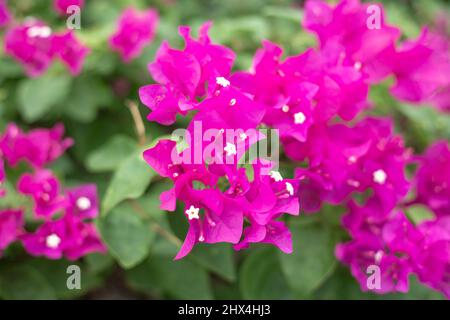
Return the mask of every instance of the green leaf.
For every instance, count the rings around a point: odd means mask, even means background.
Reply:
[[[155,236],[150,229],[141,219],[133,209],[129,203],[124,203],[111,211],[107,216],[100,219],[99,224],[99,229],[103,239],[107,245],[112,255],[119,263],[123,268],[130,268],[138,264],[148,255],[150,246]]]
[[[18,104],[19,110],[25,121],[30,123],[39,120],[49,112],[52,108],[64,103],[70,91],[71,79],[69,76],[56,76],[48,74],[36,79],[25,79],[20,82],[17,92]]]
[[[89,170],[93,172],[102,172],[113,171],[117,169],[123,161],[127,159],[131,153],[136,153],[137,149],[136,142],[131,138],[127,136],[121,135],[117,135],[112,137],[109,141],[99,148],[90,154],[87,159],[86,165]]]
[[[63,260],[33,259],[26,264],[32,266],[46,279],[46,280],[53,290],[58,298],[64,299],[75,298],[79,297],[85,294],[90,290],[100,285],[101,283],[101,279],[90,272],[83,262],[79,261],[74,262]],[[71,265],[77,265],[80,269],[80,276],[81,288],[70,290],[67,286],[67,280],[71,274],[67,274],[67,268]]]
[[[28,300],[37,300],[56,299],[56,295],[55,292],[46,279],[37,269],[30,266],[14,264],[16,265],[3,268],[0,272],[0,296],[6,299],[13,300],[19,300],[23,299]]]
[[[240,273],[239,283],[242,295],[244,299],[288,299],[292,298],[291,292],[282,273],[274,248],[267,249],[252,251],[250,254],[245,260],[241,268]]]
[[[290,256],[280,252],[280,260],[282,269],[290,286],[299,297],[306,297],[319,287],[333,271],[337,264],[334,254],[334,243],[332,234],[330,229],[317,224],[311,224],[298,227],[292,227],[291,230],[293,238],[293,252]]]
[[[153,255],[138,267],[127,272],[127,277],[135,288],[149,294],[153,294],[156,292],[165,292],[169,297],[177,299],[213,299],[209,277],[207,272],[196,264],[188,259],[174,261],[169,258],[156,255]]]
[[[234,265],[233,260],[233,252],[231,246],[227,244],[214,244],[212,245],[197,245],[189,255],[193,260],[210,271],[213,272],[227,280],[232,281],[236,280],[236,274]]]
[[[409,206],[406,211],[407,215],[414,224],[416,225],[424,221],[428,220],[432,220],[435,216],[432,211],[429,210],[429,208],[423,205],[412,205],[414,206]]]
[[[140,152],[138,153],[134,153],[122,162],[115,173],[108,187],[103,203],[103,214],[105,214],[122,201],[128,199],[135,199],[141,196],[145,191],[155,173],[151,167],[144,161]]]
[[[112,94],[110,88],[99,79],[91,76],[83,76],[76,78],[71,91],[71,96],[64,107],[64,113],[72,119],[81,122],[89,122],[94,120],[100,107],[104,107],[111,103],[112,99]]]

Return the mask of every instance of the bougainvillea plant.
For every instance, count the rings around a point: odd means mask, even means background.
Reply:
[[[27,15],[38,3],[16,6],[0,0],[0,29],[3,49],[0,57],[0,206],[0,298],[13,294],[5,280],[20,260],[19,277],[41,284],[48,280],[22,266],[29,261],[63,263],[78,260],[87,278],[113,268],[115,259],[124,272],[119,272],[135,291],[181,298],[211,298],[208,271],[230,282],[236,281],[235,265],[239,265],[239,289],[244,298],[291,297],[290,289],[302,299],[327,286],[332,274],[347,270],[362,292],[407,293],[413,288],[412,278],[450,299],[450,143],[438,134],[418,148],[394,107],[421,123],[423,104],[439,116],[450,115],[450,44],[447,18],[433,26],[422,28],[413,39],[401,24],[388,21],[382,5],[352,0],[342,0],[329,4],[323,0],[308,0],[283,10],[276,6],[264,8],[248,0],[265,18],[250,15],[211,22],[184,6],[207,10],[205,3],[162,1],[153,8],[144,7],[144,1],[136,1],[136,7],[126,7],[113,1],[49,0],[54,9],[36,19]],[[81,14],[82,30],[68,30],[60,26],[71,13]],[[188,22],[200,28],[178,27],[179,38],[173,28],[185,22],[184,14],[194,17]],[[286,32],[279,20],[295,21],[294,33]],[[44,130],[60,120],[75,139],[65,138],[62,123]],[[148,112],[148,135],[139,112]],[[227,294],[218,280],[215,296]],[[296,46],[296,33],[310,38]],[[235,6],[235,1],[217,3],[217,7]],[[138,134],[138,143],[128,136],[135,128]],[[65,171],[78,171],[66,182]],[[378,271],[379,280],[372,282],[370,275]],[[185,44],[181,49],[173,44],[177,39]],[[137,98],[146,108],[138,109]],[[233,260],[232,248],[240,259]],[[145,80],[148,72],[154,82]],[[68,9],[76,5],[80,11]]]
[[[395,133],[391,119],[366,116],[366,111],[372,107],[368,95],[371,86],[389,77],[396,79],[390,91],[396,99],[418,103],[431,102],[443,111],[448,109],[449,99],[441,99],[450,83],[449,40],[425,28],[417,40],[402,40],[400,30],[386,22],[381,6],[378,25],[371,28],[368,21],[369,5],[345,0],[333,7],[320,0],[309,0],[306,5],[303,27],[317,36],[320,46],[296,55],[283,58],[283,48],[267,40],[256,53],[251,70],[231,72],[235,55],[231,49],[213,43],[207,34],[212,23],[205,23],[200,29],[198,39],[191,38],[189,27],[179,28],[186,45],[181,51],[163,43],[148,69],[156,83],[140,88],[140,99],[151,111],[147,119],[165,125],[174,124],[177,115],[185,116],[195,111],[187,129],[185,149],[180,151],[175,140],[162,140],[143,154],[148,164],[162,176],[172,180],[173,188],[160,194],[161,208],[171,211],[175,210],[177,201],[182,201],[189,230],[176,259],[184,258],[197,243],[231,242],[237,250],[258,242],[273,244],[286,253],[293,252],[291,234],[285,223],[284,215],[310,214],[318,211],[324,203],[347,205],[348,213],[342,218],[342,224],[352,239],[336,247],[336,257],[349,267],[364,291],[369,290],[366,269],[373,264],[381,269],[381,285],[375,292],[408,292],[408,276],[414,272],[422,282],[450,297],[450,274],[449,147],[447,142],[436,143],[422,156],[415,156],[405,145],[401,136]],[[279,171],[271,169],[274,164],[259,158],[253,159],[252,166],[239,166],[242,153],[236,152],[240,144],[245,152],[261,139],[258,130],[263,127],[277,128],[285,155],[298,167],[293,177],[283,177]],[[201,123],[203,130],[214,128],[219,131],[208,141],[218,145],[210,158],[195,162],[197,144],[203,145],[194,128],[196,123]],[[432,219],[413,224],[401,210],[412,203],[420,203],[429,207],[436,215]],[[411,180],[407,175],[407,165],[417,162],[419,167]],[[242,133],[230,137],[225,132],[231,129]],[[406,197],[412,191],[417,197],[408,203]],[[253,130],[254,136],[247,135],[247,130]]]
[[[59,124],[50,129],[35,129],[25,133],[12,122],[0,136],[0,197],[7,197],[12,193],[25,198],[20,206],[10,207],[10,201],[0,204],[0,253],[15,241],[21,242],[26,251],[33,256],[44,256],[50,259],[60,259],[64,257],[70,260],[76,260],[89,253],[96,252],[105,252],[106,248],[102,243],[94,225],[91,220],[99,214],[96,186],[92,184],[77,186],[73,188],[66,188],[62,186],[59,180],[47,166],[61,156],[73,143],[72,139],[63,137],[64,131],[63,126]],[[9,180],[5,172],[5,166],[9,169],[18,168],[20,163],[26,163],[28,171],[21,172],[15,187]],[[9,184],[8,191],[3,186]]]

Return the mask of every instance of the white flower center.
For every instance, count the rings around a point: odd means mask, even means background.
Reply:
[[[284,105],[282,108],[282,111],[286,113],[289,112],[290,109],[288,105]]]
[[[362,67],[362,63],[358,61],[354,63],[354,67],[356,70],[360,70]]]
[[[294,189],[291,183],[287,182],[286,183],[286,189],[291,197],[294,193]]]
[[[386,172],[384,170],[380,169],[374,172],[373,173],[373,180],[374,182],[379,184],[382,185],[386,182],[387,176]]]
[[[194,207],[192,204],[189,209],[184,212],[188,215],[188,219],[190,220],[195,219],[199,219],[199,210],[201,209]]]
[[[246,140],[248,136],[244,133],[240,133],[240,135],[239,136],[242,141]]]
[[[229,104],[230,106],[234,106],[236,104],[237,100],[234,98],[230,100]]]
[[[279,172],[277,171],[271,171],[270,173],[270,177],[276,181],[277,182],[282,181],[283,179],[283,178]]]
[[[224,151],[226,151],[228,157],[229,156],[236,155],[237,153],[236,146],[234,144],[227,142],[226,147],[225,146]]]
[[[58,247],[61,242],[61,238],[57,235],[53,233],[46,237],[46,246],[50,248],[55,249]]]
[[[303,112],[299,112],[295,114],[294,115],[294,120],[295,124],[303,124],[305,122],[306,118],[306,117]]]
[[[223,77],[217,77],[216,79],[216,83],[221,86],[225,88],[226,87],[230,86],[230,81]]]
[[[76,206],[79,207],[77,208],[83,211],[87,210],[91,208],[91,202],[89,198],[83,196],[83,197],[78,198],[76,202]]]
[[[39,37],[43,38],[47,38],[51,35],[52,31],[48,26],[33,26],[27,30],[27,36],[33,38]]]

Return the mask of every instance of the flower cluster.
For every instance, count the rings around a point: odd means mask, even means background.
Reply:
[[[72,29],[59,32],[54,31],[43,21],[29,17],[22,23],[10,23],[12,19],[4,0],[0,0],[0,27],[10,25],[6,33],[3,46],[5,53],[23,65],[27,75],[31,77],[37,77],[45,73],[52,64],[58,60],[65,65],[74,77],[81,72],[86,57],[92,51],[78,39]],[[144,47],[153,40],[158,22],[158,13],[152,9],[140,11],[130,7],[123,12],[118,21],[117,31],[109,37],[109,43],[112,50],[119,52],[124,62],[129,62],[140,55]],[[81,8],[85,5],[83,0],[54,0],[54,9],[62,15],[66,15],[68,7],[75,5]]]
[[[24,67],[27,74],[32,77],[36,77],[42,75],[51,65],[57,59],[64,63],[73,75],[79,74],[85,59],[90,50],[77,39],[73,31],[66,31],[59,33],[53,32],[51,28],[42,21],[33,19],[29,19],[22,24],[10,28],[5,35],[4,48],[6,53],[21,63]]]
[[[33,172],[22,172],[17,182],[17,190],[0,188],[0,197],[8,197],[8,192],[17,193],[31,199],[33,216],[28,222],[33,226],[40,223],[32,232],[25,230],[25,216],[26,206],[19,208],[13,208],[0,206],[0,252],[4,251],[11,243],[17,240],[21,242],[28,253],[34,256],[44,256],[50,259],[59,259],[63,257],[74,260],[92,252],[103,252],[107,249],[102,243],[93,223],[89,221],[98,216],[98,207],[96,186],[91,184],[84,185],[69,189],[63,189],[58,179],[46,166],[62,155],[73,143],[72,139],[63,138],[64,130],[63,125],[57,125],[51,129],[35,129],[25,133],[14,124],[9,124],[4,132],[0,137],[0,187],[12,181],[6,181],[5,165],[11,168],[17,167],[20,162],[24,162],[31,168]]]
[[[364,112],[373,106],[367,95],[371,87],[390,77],[396,79],[391,91],[394,97],[408,102],[433,103],[442,110],[447,110],[450,60],[448,54],[448,40],[443,36],[425,29],[417,40],[400,42],[400,29],[387,24],[381,6],[376,6],[380,13],[377,21],[369,14],[373,8],[356,0],[343,0],[333,7],[320,0],[311,0],[306,2],[304,28],[316,34],[320,44],[319,48],[284,58],[282,47],[267,40],[256,53],[251,70],[231,73],[235,54],[228,48],[212,43],[208,35],[209,22],[201,27],[198,39],[191,38],[189,27],[180,27],[180,33],[186,42],[183,49],[173,49],[164,41],[148,69],[156,83],[140,87],[140,99],[151,111],[147,119],[167,126],[175,123],[177,115],[194,114],[187,129],[184,150],[173,140],[162,140],[144,153],[144,158],[160,175],[173,181],[173,188],[161,194],[161,208],[171,211],[175,210],[177,200],[183,203],[189,230],[183,245],[176,258],[183,258],[197,242],[231,242],[237,250],[257,242],[274,244],[286,253],[292,252],[292,239],[282,215],[298,215],[301,209],[309,214],[318,211],[324,202],[348,206],[349,212],[342,221],[353,240],[339,245],[336,250],[337,258],[349,266],[366,291],[366,266],[377,265],[382,269],[383,285],[377,292],[406,291],[408,287],[408,274],[415,273],[422,282],[449,295],[450,271],[448,207],[448,173],[448,147],[443,143],[433,146],[422,158],[414,184],[407,178],[406,168],[417,159],[394,131],[391,119],[364,116]],[[288,158],[299,165],[291,179],[284,178],[274,168],[275,164],[263,158],[252,159],[251,166],[239,166],[242,156],[264,137],[260,127],[277,128],[284,152]],[[417,184],[417,203],[425,204],[436,212],[436,218],[416,225],[410,222],[401,209],[408,205],[403,200]],[[195,135],[195,127],[199,122],[203,130],[218,129],[210,139],[216,147],[206,158],[202,154],[197,162],[196,144],[206,147]],[[232,136],[225,134],[229,128],[239,133]]]
[[[140,55],[144,47],[150,43],[154,38],[158,21],[158,15],[156,11],[152,9],[150,9],[143,11],[139,11],[131,7],[123,12],[119,18],[116,32],[109,38],[109,43],[112,50],[119,52],[124,62],[129,62]]]

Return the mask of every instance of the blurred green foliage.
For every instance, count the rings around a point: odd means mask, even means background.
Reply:
[[[95,254],[76,262],[82,269],[82,290],[69,291],[65,286],[67,261],[52,261],[27,257],[18,244],[9,248],[0,261],[0,297],[7,299],[129,298],[136,297],[193,299],[229,298],[236,299],[377,299],[382,297],[367,293],[362,293],[347,269],[339,265],[334,256],[334,246],[348,236],[339,226],[341,208],[326,206],[319,215],[296,217],[289,221],[294,239],[294,254],[285,255],[270,247],[259,244],[244,252],[234,252],[230,245],[199,245],[184,261],[172,261],[181,244],[188,227],[181,214],[164,212],[159,209],[159,193],[168,188],[139,157],[143,146],[138,144],[133,119],[127,107],[127,101],[138,102],[137,89],[152,82],[146,67],[153,57],[162,40],[166,39],[174,46],[183,45],[176,28],[183,23],[195,28],[208,19],[215,22],[210,34],[215,41],[230,47],[237,53],[236,69],[249,69],[255,51],[264,38],[280,44],[287,54],[297,54],[309,47],[316,46],[315,38],[303,31],[300,25],[302,14],[302,1],[284,0],[154,0],[91,0],[82,13],[82,29],[77,34],[92,50],[80,76],[72,79],[61,65],[55,65],[40,79],[26,79],[19,65],[0,51],[0,131],[9,122],[14,121],[24,128],[52,126],[58,120],[65,124],[68,136],[74,137],[76,145],[52,167],[67,185],[82,182],[93,182],[98,185],[102,202],[102,214],[97,223],[103,239],[109,248],[109,254],[105,256]],[[404,105],[390,98],[385,84],[372,89],[371,97],[375,104],[372,114],[394,116],[398,130],[405,135],[408,146],[420,151],[433,140],[440,138],[450,139],[450,118],[439,114],[431,108]],[[153,6],[160,12],[161,19],[156,38],[134,62],[125,65],[107,46],[107,39],[114,29],[116,19],[122,10],[130,5],[142,8]],[[421,25],[432,23],[437,11],[449,10],[449,2],[434,0],[408,1],[385,1],[390,22],[400,26],[407,37],[417,37]],[[64,28],[65,22],[51,8],[51,1],[17,0],[9,2],[15,16],[19,21],[31,15],[45,20],[55,29]],[[407,295],[389,295],[382,298],[432,299],[441,297],[412,279],[411,290]],[[146,122],[146,147],[173,129]],[[140,111],[144,118],[148,110],[141,105]],[[22,200],[9,198],[14,204]],[[185,119],[176,126],[185,126]],[[418,218],[425,213],[415,212]]]

